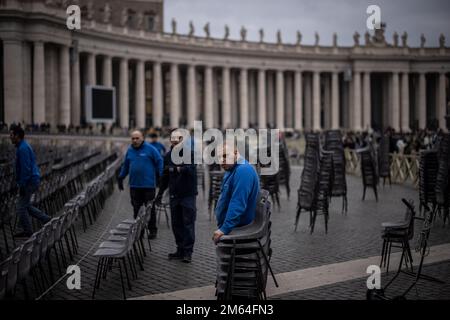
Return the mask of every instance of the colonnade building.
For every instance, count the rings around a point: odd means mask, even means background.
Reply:
[[[331,45],[323,46],[317,33],[314,44],[302,44],[302,34],[297,32],[297,43],[284,43],[279,32],[277,42],[267,42],[261,29],[259,41],[248,41],[246,28],[241,28],[240,39],[231,40],[226,26],[223,39],[210,37],[208,25],[195,32],[193,24],[188,34],[178,34],[174,20],[170,32],[163,32],[163,0],[129,1],[0,0],[0,121],[10,124],[14,122],[74,126],[83,125],[86,120],[84,101],[86,85],[100,85],[116,88],[117,125],[123,128],[143,127],[192,127],[195,120],[202,120],[204,128],[225,128],[274,127],[284,130],[307,130],[344,129],[358,131],[391,127],[405,132],[426,126],[445,128],[445,114],[449,113],[449,89],[450,51],[443,35],[439,35],[439,47],[429,47],[422,35],[420,47],[409,47],[407,33],[394,34],[393,39],[385,39],[384,28],[362,35],[355,33],[353,46],[339,46],[336,34]],[[81,29],[70,30],[67,26],[67,6],[77,4],[81,9]]]

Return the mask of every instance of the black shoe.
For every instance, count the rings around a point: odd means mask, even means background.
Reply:
[[[171,260],[181,260],[183,259],[183,255],[181,253],[177,252],[173,253],[169,253],[168,255],[168,259]]]
[[[185,256],[182,258],[182,262],[187,263],[191,263],[192,259],[193,258],[189,255],[190,256]]]
[[[13,235],[15,236],[12,237],[17,238],[27,238],[31,237],[32,233],[27,232],[23,231],[24,232],[20,232]]]

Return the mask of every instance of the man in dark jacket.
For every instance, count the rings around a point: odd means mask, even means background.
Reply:
[[[155,148],[145,141],[142,132],[138,131],[134,131],[131,136],[132,143],[127,152],[118,179],[119,190],[123,190],[123,180],[129,173],[129,179],[131,202],[134,212],[134,218],[136,218],[141,206],[154,199],[155,193],[157,177],[162,175],[163,167],[163,160],[160,154]],[[157,233],[156,220],[156,215],[153,210],[149,224],[150,237],[155,238]]]
[[[193,151],[190,146],[185,143],[183,151],[191,153],[191,159],[190,164],[185,163],[178,165],[174,164],[172,155],[175,146],[182,143],[183,137],[179,131],[175,130],[171,133],[171,149],[166,155],[164,159],[164,171],[161,179],[159,192],[155,203],[160,203],[164,191],[169,187],[172,229],[174,234],[177,247],[176,252],[168,254],[168,258],[171,259],[181,260],[186,263],[190,263],[195,239],[196,202],[197,190],[197,175],[193,157]]]
[[[11,141],[16,147],[16,180],[19,190],[19,197],[16,210],[23,231],[14,235],[14,237],[24,237],[29,238],[32,234],[32,228],[29,215],[37,219],[44,224],[48,222],[51,218],[37,208],[31,205],[31,197],[38,189],[40,182],[40,173],[36,163],[35,155],[32,148],[24,139],[24,130],[18,126],[12,126],[10,132],[10,137]]]

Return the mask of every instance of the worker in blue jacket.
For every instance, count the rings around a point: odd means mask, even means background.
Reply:
[[[160,142],[158,140],[158,134],[154,132],[150,134],[150,144],[157,149],[160,153],[161,157],[165,158],[164,157],[166,154],[166,149],[164,145]]]
[[[131,145],[126,152],[125,159],[118,177],[118,182],[119,190],[123,191],[123,180],[129,174],[129,181],[131,201],[134,213],[134,218],[136,218],[142,205],[146,204],[150,201],[154,199],[157,180],[162,174],[163,170],[163,160],[159,152],[152,146],[148,142],[144,141],[144,134],[140,131],[134,131],[131,135]],[[156,214],[153,209],[149,223],[150,238],[155,238],[157,233],[156,220]]]
[[[170,140],[172,145],[170,150],[166,155],[164,161],[165,166],[163,175],[161,179],[160,186],[155,202],[160,203],[165,190],[169,187],[172,230],[174,234],[177,250],[167,255],[170,260],[181,260],[186,263],[191,262],[195,238],[196,203],[197,189],[197,176],[196,167],[194,163],[194,155],[190,141],[187,145],[188,139],[183,142],[183,136],[180,131],[174,130],[171,134]],[[190,163],[183,162],[177,165],[173,153],[179,152],[173,148],[178,145],[183,146],[179,153],[180,157],[183,158],[183,153],[187,151],[190,155]]]
[[[217,244],[222,236],[230,233],[234,228],[247,225],[254,221],[258,195],[260,190],[259,179],[255,169],[240,155],[235,144],[224,144],[221,156],[222,163],[221,166],[226,171],[223,178],[220,196],[216,205],[215,212],[218,228],[213,235],[213,241]]]
[[[38,190],[40,182],[40,173],[36,161],[35,155],[32,148],[24,139],[24,130],[19,126],[12,126],[10,132],[10,140],[16,147],[16,180],[19,190],[19,197],[16,208],[16,212],[23,231],[18,233],[14,234],[14,238],[24,237],[29,238],[32,234],[32,227],[29,215],[37,219],[43,224],[47,223],[51,218],[46,214],[37,208],[31,205],[31,200],[32,194]]]

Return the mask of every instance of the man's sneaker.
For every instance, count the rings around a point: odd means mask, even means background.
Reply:
[[[193,258],[189,255],[190,256],[185,256],[182,258],[182,262],[187,263],[191,263],[192,259]]]
[[[168,259],[171,260],[179,260],[183,259],[183,255],[181,253],[177,252],[173,253],[169,253],[168,255]]]
[[[15,236],[12,237],[17,238],[27,238],[31,237],[32,233],[27,232],[23,231],[24,232],[20,232],[13,235]]]

